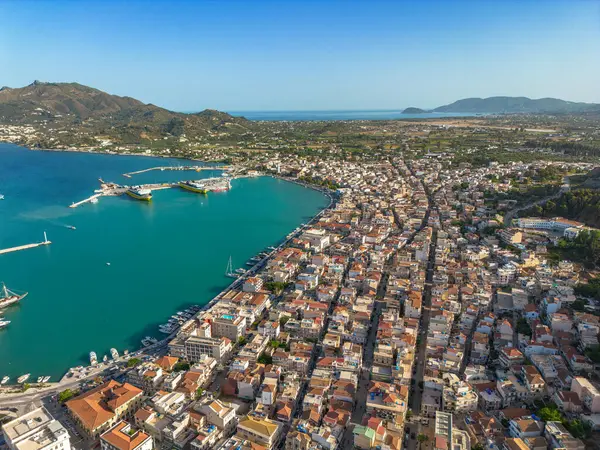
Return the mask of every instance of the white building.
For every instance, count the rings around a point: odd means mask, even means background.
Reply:
[[[49,449],[71,450],[69,434],[65,428],[58,421],[54,419],[46,409],[43,407],[37,409],[3,425],[3,432],[9,449],[14,450],[35,450]]]

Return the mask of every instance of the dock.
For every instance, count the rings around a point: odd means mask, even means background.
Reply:
[[[18,246],[2,249],[0,249],[0,254],[10,253],[28,249],[34,248],[51,244],[51,241],[48,240],[44,231],[44,241],[37,243],[28,244],[24,245]]]
[[[232,166],[214,166],[216,167],[206,166],[161,166],[121,174],[125,177],[130,178],[134,175],[158,170],[162,171],[166,170],[185,171],[189,171],[193,170],[198,172],[204,170],[223,170],[225,171],[232,170]]]
[[[95,199],[103,195],[101,194],[95,194],[85,199],[75,203],[73,203],[68,207],[73,208],[75,208],[83,204],[90,202]]]

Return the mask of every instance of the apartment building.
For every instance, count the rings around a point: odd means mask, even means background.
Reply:
[[[2,428],[7,447],[11,450],[71,450],[69,432],[43,407],[34,410],[12,421],[3,424]]]

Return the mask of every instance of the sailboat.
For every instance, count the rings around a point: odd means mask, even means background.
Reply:
[[[26,292],[22,294],[18,294],[8,289],[4,283],[2,283],[2,287],[0,290],[0,309],[7,307],[13,304],[18,302],[29,294]]]
[[[232,259],[230,255],[228,262],[227,269],[226,267],[225,275],[232,278],[236,278],[238,277],[238,273],[237,275],[233,270],[232,261]]]

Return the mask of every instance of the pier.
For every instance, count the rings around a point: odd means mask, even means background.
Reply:
[[[51,241],[48,240],[44,231],[44,241],[37,243],[28,244],[19,246],[12,247],[4,249],[0,249],[0,254],[15,252],[28,249],[34,248],[51,244]]]
[[[230,166],[217,166],[213,167],[201,166],[158,166],[160,167],[155,167],[127,173],[122,174],[125,177],[130,178],[134,175],[158,170],[162,171],[166,170],[187,171],[193,170],[198,172],[204,170],[219,170],[228,171],[234,169]]]
[[[73,203],[68,207],[72,208],[75,208],[81,205],[92,201],[103,195],[104,194],[95,194],[85,199],[75,203]]]

